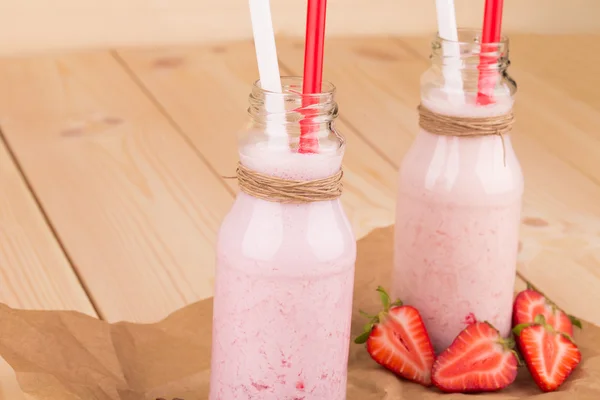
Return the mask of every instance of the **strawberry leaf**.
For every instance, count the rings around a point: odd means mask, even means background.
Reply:
[[[383,287],[379,286],[376,290],[379,292],[381,300],[383,304],[384,308],[385,311],[389,310],[390,304],[390,298],[389,296]]]
[[[572,325],[578,327],[579,329],[583,329],[581,321],[575,317],[571,315],[568,315],[570,322],[571,320]]]
[[[521,354],[517,351],[513,349],[513,350],[510,351],[515,355],[518,365],[519,366],[523,366],[524,364],[523,358],[522,358]]]
[[[399,307],[403,305],[403,302],[402,301],[398,299],[399,300],[397,300],[390,304],[390,307]]]
[[[561,335],[566,338],[573,343],[575,343],[574,339],[568,334],[563,332],[560,332]]]
[[[537,314],[534,319],[534,323],[540,325],[545,325],[546,323],[546,322],[545,318],[543,314]]]
[[[532,325],[531,323],[524,323],[515,326],[512,331],[513,331],[514,335],[519,336],[524,329]]]
[[[503,341],[504,345],[507,349],[512,349],[514,348],[516,343],[515,342],[514,338],[511,336],[509,337]]]
[[[498,329],[495,328],[491,323],[487,321],[483,321],[483,323],[487,324],[490,328],[497,332],[499,332]]]
[[[359,313],[364,317],[369,318],[367,319],[372,319],[376,317],[372,315],[370,315],[366,312],[362,310],[359,310]]]
[[[370,335],[370,330],[369,330],[358,336],[354,341],[355,344],[362,344],[366,342]]]
[[[370,323],[365,324],[364,329],[365,332],[371,332],[372,328],[373,328],[374,324],[373,322],[368,322]]]

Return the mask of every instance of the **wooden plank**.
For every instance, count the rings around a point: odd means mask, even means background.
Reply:
[[[130,0],[126,1],[118,0],[2,0],[0,8],[0,37],[10,38],[0,43],[0,54],[87,48],[102,48],[123,46],[160,45],[217,41],[251,38],[250,20],[246,3],[235,0]],[[328,7],[328,35],[387,35],[426,34],[436,31],[434,2],[419,2],[417,7],[415,0],[330,0]],[[576,33],[599,32],[600,26],[597,21],[600,10],[600,3],[596,0],[530,0],[506,2],[503,29],[514,32],[559,33]],[[276,30],[282,34],[304,36],[306,1],[271,1]],[[458,20],[461,26],[481,26],[484,0],[456,0]]]
[[[585,109],[591,107],[596,111],[600,110],[600,97],[597,90],[600,85],[600,76],[597,72],[600,61],[600,35],[511,35],[510,39],[511,57],[514,61],[512,68],[519,71],[523,69],[533,74],[562,94],[567,94],[569,99],[577,100],[577,105],[567,101],[563,102],[565,106],[571,105]],[[596,135],[600,138],[600,131],[595,130]]]
[[[247,99],[253,82],[257,79],[255,56],[251,42],[247,41],[231,45],[192,49],[188,48],[120,52],[121,57],[149,90],[158,100],[208,161],[221,175],[232,176],[237,160],[236,135],[248,120],[246,111],[248,107]],[[368,146],[351,126],[340,120],[338,127],[347,139],[348,145],[344,161],[345,177],[345,191],[342,200],[357,236],[361,237],[374,228],[388,225],[393,222],[394,196],[396,170],[382,159]],[[229,185],[234,188],[235,182],[230,180]]]
[[[102,52],[51,58],[0,60],[0,79],[3,83],[3,94],[0,98],[0,118],[5,135],[97,306],[101,315],[108,320],[156,321],[181,306],[211,295],[216,231],[232,200],[226,188],[133,81],[110,53]]]
[[[560,125],[551,126],[544,123],[537,123],[550,113],[559,114],[563,103],[547,104],[547,109],[525,108],[523,96],[533,101],[536,95],[531,88],[522,87],[516,112],[519,116],[517,133],[512,137],[526,177],[526,191],[524,201],[524,223],[522,229],[523,250],[520,257],[519,270],[557,302],[568,310],[596,323],[600,323],[600,310],[589,305],[600,302],[600,206],[600,187],[591,178],[570,164],[581,155],[567,148],[560,158],[539,142],[543,134],[547,141],[561,136],[560,129],[570,123],[568,116],[564,115]],[[423,39],[407,39],[402,41],[389,39],[353,38],[328,40],[325,75],[338,84],[340,102],[345,117],[368,141],[397,166],[417,131],[417,117],[415,108],[419,101],[419,76],[428,67],[428,60],[418,52],[428,50]],[[280,42],[280,56],[284,65],[301,66],[302,46],[298,41],[290,39]],[[600,160],[595,156],[587,161],[600,170]],[[578,130],[573,135],[583,135]],[[536,96],[547,95],[543,91]]]
[[[0,142],[0,302],[15,308],[32,309],[50,309],[73,310],[96,316],[94,309],[72,268],[52,233],[27,186],[13,161],[2,140]]]

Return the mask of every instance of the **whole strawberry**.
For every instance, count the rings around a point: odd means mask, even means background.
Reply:
[[[568,334],[558,331],[546,322],[544,315],[536,316],[533,323],[521,324],[516,326],[513,331],[518,338],[518,344],[528,369],[537,385],[545,392],[555,391],[559,388],[581,361],[581,352]]]
[[[581,329],[581,322],[575,318],[568,315],[542,294],[532,287],[528,287],[528,289],[520,292],[516,297],[513,308],[513,327],[521,324],[534,322],[536,315],[543,315],[547,324],[553,327],[553,329],[559,332],[563,332],[570,336],[573,336],[573,324]]]
[[[425,386],[431,386],[431,370],[435,357],[431,342],[419,312],[414,307],[402,305],[401,301],[390,302],[389,296],[382,287],[378,287],[384,310],[374,316],[365,315],[371,320],[365,327],[365,332],[354,340],[356,344],[366,343],[366,347],[369,354],[377,363],[400,376]]]
[[[505,339],[501,337],[498,331],[487,322],[475,322],[464,329],[447,349],[440,354],[434,364],[432,371],[432,380],[435,386],[444,392],[451,393],[471,393],[496,391],[504,388],[513,383],[517,375],[518,359],[513,349],[515,342],[511,339]]]

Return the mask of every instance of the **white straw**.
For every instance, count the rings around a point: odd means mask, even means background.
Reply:
[[[456,16],[454,0],[436,0],[438,31],[440,37],[446,41],[443,44],[443,55],[449,59],[444,62],[443,71],[446,83],[446,89],[448,94],[453,102],[464,103],[463,83],[460,69],[462,63],[460,59],[460,47],[458,43],[458,37]]]
[[[279,69],[277,53],[269,0],[249,0],[251,18],[260,80],[262,89],[272,92],[281,93],[282,87]],[[265,109],[269,113],[275,113],[281,118],[271,119],[267,120],[267,134],[272,137],[278,137],[287,136],[282,123],[284,120],[285,104],[282,98],[274,98],[274,96],[266,95]]]

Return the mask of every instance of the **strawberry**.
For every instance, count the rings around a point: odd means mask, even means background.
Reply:
[[[475,322],[464,329],[447,349],[440,353],[432,369],[432,380],[434,385],[444,392],[451,393],[465,393],[488,392],[502,389],[513,383],[517,375],[518,358],[513,349],[515,342],[511,339],[503,339],[498,331],[487,322]]]
[[[518,343],[528,369],[537,385],[545,392],[557,390],[581,361],[581,353],[569,335],[563,332],[558,331],[546,321],[544,316],[541,314],[536,316],[534,322],[516,326],[513,331],[518,337]]]
[[[544,295],[530,287],[528,289],[521,292],[516,297],[513,308],[513,326],[533,322],[535,317],[540,314],[544,316],[548,325],[552,326],[554,330],[565,333],[571,337],[573,334],[573,324],[581,329],[581,322],[572,316],[569,316],[548,299]]]
[[[365,327],[365,332],[354,340],[358,344],[366,343],[367,350],[370,355],[377,363],[400,376],[425,386],[431,386],[431,370],[435,357],[433,348],[420,314],[414,307],[403,305],[401,301],[390,303],[390,298],[381,286],[376,289],[380,294],[384,308],[380,313],[375,316],[365,315],[371,320]]]

